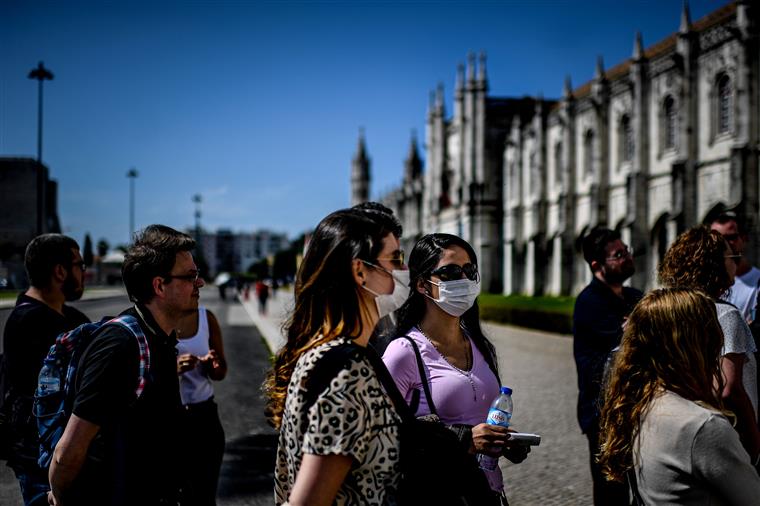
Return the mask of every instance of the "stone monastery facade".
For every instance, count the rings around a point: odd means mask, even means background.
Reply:
[[[631,284],[645,289],[654,286],[656,266],[678,233],[729,207],[746,216],[752,238],[750,260],[759,259],[760,127],[760,8],[745,0],[729,4],[692,23],[685,4],[678,32],[646,48],[637,32],[632,57],[607,70],[599,58],[594,79],[574,89],[567,78],[561,100],[547,100],[540,97],[500,98],[489,96],[485,55],[470,55],[466,66],[458,66],[452,116],[446,114],[441,85],[431,96],[425,135],[426,161],[425,172],[413,137],[401,185],[382,200],[396,212],[404,226],[404,246],[408,253],[418,237],[432,231],[456,233],[472,243],[479,258],[484,290],[508,294],[577,294],[591,276],[579,250],[582,239],[595,225],[618,229],[634,250],[637,272]],[[353,204],[369,195],[369,161],[362,136],[352,170]]]

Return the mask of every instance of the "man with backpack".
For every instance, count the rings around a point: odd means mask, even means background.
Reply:
[[[53,453],[49,476],[52,489],[48,500],[52,505],[101,506],[129,505],[154,506],[176,504],[180,447],[179,443],[178,416],[181,407],[177,374],[175,329],[181,317],[198,311],[199,290],[204,284],[191,253],[196,243],[189,236],[163,225],[150,225],[138,235],[126,255],[122,270],[122,277],[129,296],[135,305],[122,312],[119,320],[128,324],[105,323],[94,332],[76,367],[71,415]]]
[[[19,482],[24,505],[45,504],[49,488],[47,470],[39,467],[37,463],[39,448],[36,423],[32,413],[32,402],[42,361],[58,335],[89,321],[84,314],[65,303],[80,299],[83,292],[85,267],[78,245],[74,239],[60,234],[44,234],[35,238],[27,245],[24,262],[30,286],[24,293],[20,294],[5,326],[3,341],[2,389],[0,402],[3,419],[0,429],[8,460],[8,466],[12,468]]]

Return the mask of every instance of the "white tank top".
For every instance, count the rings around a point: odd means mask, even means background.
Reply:
[[[199,403],[207,400],[213,396],[213,387],[210,379],[202,373],[200,363],[196,368],[179,375],[181,401],[183,405]],[[177,346],[178,355],[189,353],[196,356],[201,357],[205,356],[209,351],[209,338],[210,336],[207,316],[205,307],[200,306],[198,310],[198,329],[195,335],[186,339],[178,339]]]

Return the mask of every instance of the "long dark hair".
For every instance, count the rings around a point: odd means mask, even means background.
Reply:
[[[411,328],[419,324],[425,313],[426,308],[424,295],[415,290],[419,280],[427,280],[435,269],[443,254],[444,249],[454,246],[458,246],[465,250],[473,264],[477,265],[478,261],[475,252],[469,243],[456,235],[441,233],[433,233],[421,237],[413,248],[409,257],[408,266],[410,273],[410,296],[401,308],[396,313],[397,321],[394,336],[399,337],[407,334]],[[498,378],[498,369],[494,347],[483,333],[480,324],[478,301],[460,317],[460,323],[467,334],[484,357],[489,366]]]
[[[391,231],[382,220],[374,220],[360,211],[345,209],[330,214],[319,223],[310,241],[297,275],[295,285],[295,307],[284,326],[287,336],[287,342],[278,352],[264,385],[267,398],[265,413],[270,424],[279,429],[290,379],[298,359],[307,351],[321,344],[342,336],[354,338],[362,334],[368,309],[364,306],[352,273],[352,261],[357,258],[374,263],[383,246],[383,240]]]

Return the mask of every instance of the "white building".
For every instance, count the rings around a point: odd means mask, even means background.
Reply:
[[[477,65],[471,54],[466,69],[458,68],[452,117],[447,119],[440,87],[431,101],[426,130],[426,173],[406,171],[403,184],[383,200],[402,218],[407,240],[414,240],[424,232],[438,231],[459,234],[473,245],[480,260],[485,288],[495,292],[535,294],[577,294],[591,276],[578,248],[585,234],[597,225],[617,229],[636,251],[637,274],[632,285],[644,288],[653,286],[656,265],[677,234],[722,209],[731,208],[745,216],[754,239],[750,259],[757,259],[760,240],[758,217],[760,116],[760,46],[758,8],[746,1],[733,2],[692,23],[685,4],[678,32],[646,48],[640,34],[635,34],[632,57],[607,70],[599,58],[594,79],[573,90],[568,78],[561,101],[538,98],[498,98],[489,96],[484,54]]]

